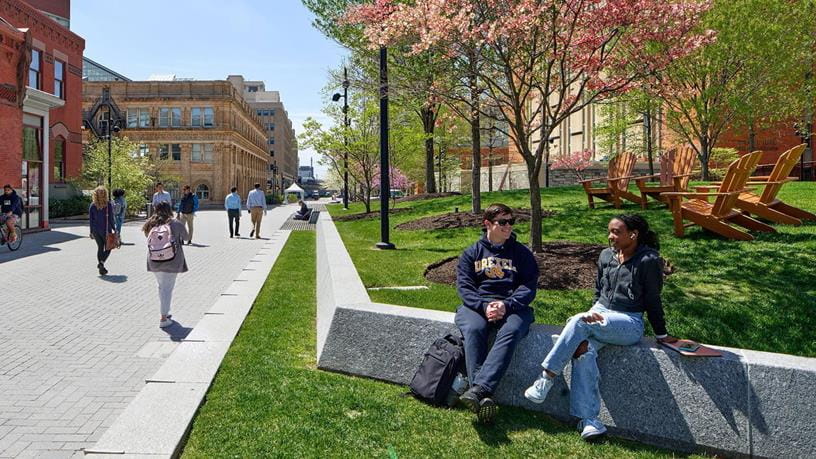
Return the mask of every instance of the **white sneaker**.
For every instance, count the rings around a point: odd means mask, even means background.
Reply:
[[[162,320],[160,320],[159,327],[161,328],[165,328],[171,326],[173,322],[172,319],[168,316],[166,319]]]
[[[587,441],[592,441],[606,433],[607,429],[597,418],[589,418],[587,419],[582,419],[578,424],[578,430],[581,431],[581,438]]]
[[[529,387],[525,391],[524,396],[533,403],[539,404],[544,402],[548,393],[554,384],[554,380],[547,375],[546,372],[542,372],[541,376]]]

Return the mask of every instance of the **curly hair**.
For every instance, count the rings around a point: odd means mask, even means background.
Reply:
[[[107,189],[101,185],[94,189],[92,196],[92,202],[97,208],[101,210],[107,207],[109,201],[108,196]]]

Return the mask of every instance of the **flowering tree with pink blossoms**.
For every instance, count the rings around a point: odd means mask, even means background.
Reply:
[[[591,159],[593,155],[593,151],[587,149],[585,150],[566,155],[559,156],[552,164],[552,169],[567,169],[573,172],[579,181],[584,180],[584,176],[580,173],[592,164]]]
[[[409,4],[386,0],[377,0],[373,3],[353,6],[347,10],[347,20],[364,25],[364,36],[372,47],[395,44],[410,45],[415,53],[433,49],[452,57],[463,56],[469,44],[480,44],[480,65],[474,69],[485,88],[485,95],[509,127],[506,133],[512,140],[527,165],[532,214],[531,225],[531,246],[534,252],[541,252],[541,202],[539,181],[543,165],[549,162],[549,139],[554,129],[570,116],[592,103],[626,92],[665,68],[668,64],[712,40],[711,34],[697,31],[700,15],[710,7],[708,0],[417,0]]]

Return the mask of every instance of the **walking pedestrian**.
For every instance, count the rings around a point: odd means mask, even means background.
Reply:
[[[162,202],[166,202],[172,205],[172,197],[170,193],[164,190],[164,186],[162,182],[158,182],[155,187],[156,191],[152,198],[151,204],[154,212],[158,204]]]
[[[92,203],[89,208],[90,237],[95,240],[97,247],[97,259],[98,263],[97,267],[100,275],[106,275],[108,272],[104,265],[110,254],[111,248],[108,244],[108,234],[115,234],[114,209],[108,198],[108,194],[106,188],[102,186],[98,186],[94,191],[92,197]]]
[[[169,203],[161,202],[155,207],[155,212],[147,221],[142,228],[147,238],[148,247],[147,272],[153,272],[157,280],[160,305],[160,318],[159,327],[164,328],[172,324],[171,306],[173,289],[176,281],[177,275],[188,271],[188,269],[181,242],[189,237],[184,224],[173,218],[173,211]]]
[[[265,196],[260,183],[255,183],[253,190],[249,192],[247,199],[247,208],[251,216],[251,221],[253,225],[253,229],[250,233],[250,238],[254,235],[256,239],[260,239],[261,221],[267,210]]]
[[[113,202],[115,229],[120,245],[121,243],[121,232],[127,209],[127,202],[125,198],[125,190],[121,189],[115,189],[112,194],[114,198]]]
[[[190,185],[185,185],[183,188],[183,194],[179,204],[178,220],[186,225],[188,236],[187,245],[192,244],[193,231],[194,227],[194,218],[199,206],[199,201],[197,196],[192,191]],[[183,245],[185,241],[181,241]]]
[[[237,192],[237,187],[233,186],[230,191],[232,192],[225,197],[224,207],[227,212],[229,224],[230,238],[235,236],[240,237],[239,230],[240,217],[241,199],[240,195]],[[234,228],[232,227],[234,222]]]

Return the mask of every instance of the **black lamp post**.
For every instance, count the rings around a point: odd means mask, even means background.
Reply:
[[[809,119],[808,121],[798,122],[793,125],[796,130],[796,135],[800,137],[801,141],[806,144],[806,152],[811,150],[811,156],[813,151],[812,144],[812,138],[813,124]],[[803,153],[800,157],[800,181],[805,180],[804,165],[805,154]]]
[[[277,168],[276,164],[272,164],[271,166],[272,176],[272,191],[274,196],[276,193],[277,179],[276,174],[277,176]]]
[[[111,112],[109,109],[107,112],[106,135],[108,146],[108,192],[112,194],[112,133],[121,131],[118,125],[118,121],[113,121],[111,117]]]
[[[344,210],[348,210],[348,142],[347,131],[349,126],[348,113],[348,91],[349,83],[346,66],[344,68],[344,81],[342,82],[343,94],[336,93],[332,96],[332,100],[336,102],[342,97],[344,102],[342,110],[344,115],[344,166],[344,172],[343,177],[344,181],[343,202]]]
[[[389,217],[388,213],[389,209],[390,188],[389,169],[389,142],[388,97],[387,54],[387,48],[383,46],[379,49],[380,69],[380,173],[380,202],[381,206],[380,210],[381,224],[381,242],[377,243],[376,247],[380,249],[395,249],[395,246],[389,240]]]

